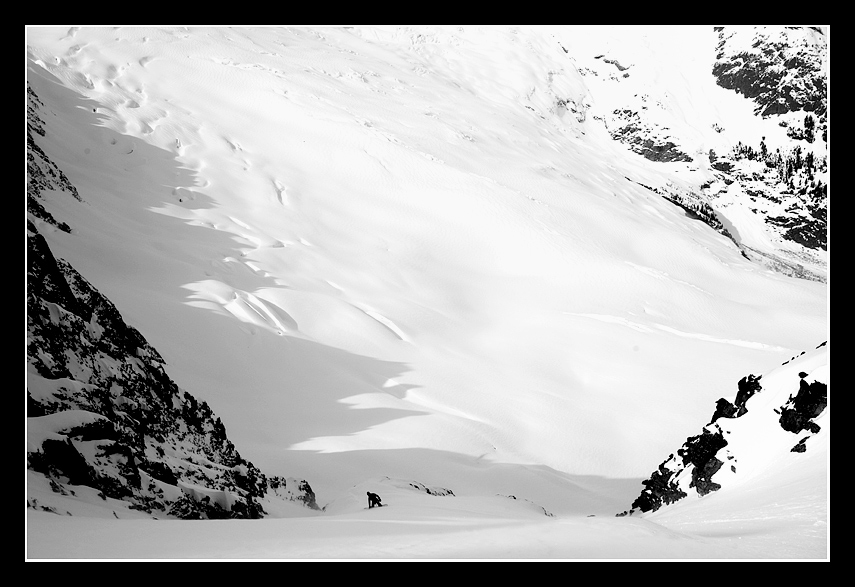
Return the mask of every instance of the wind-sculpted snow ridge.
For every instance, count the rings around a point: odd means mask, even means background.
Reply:
[[[829,418],[827,395],[829,356],[828,343],[824,342],[811,352],[804,352],[765,375],[748,375],[738,382],[738,391],[733,401],[720,397],[711,419],[699,435],[688,438],[676,454],[672,454],[642,483],[645,488],[629,509],[619,515],[653,512],[694,495],[701,497],[722,489],[739,491],[738,486],[771,470],[802,465],[805,452],[815,445],[827,447],[828,438],[825,421]]]
[[[27,346],[27,431],[28,507],[59,513],[91,509],[93,503],[124,514],[183,519],[258,518],[298,504],[317,511],[313,490],[305,480],[264,475],[258,468],[242,457],[227,436],[224,424],[207,405],[176,385],[166,372],[164,360],[136,329],[126,324],[117,308],[66,261],[55,257],[35,223],[44,222],[64,230],[63,224],[29,207],[28,229]],[[28,197],[32,203],[46,189],[78,193],[28,135]],[[33,128],[38,124],[35,108],[28,113]],[[39,171],[46,169],[54,180],[44,180]],[[31,105],[40,103],[30,90]]]

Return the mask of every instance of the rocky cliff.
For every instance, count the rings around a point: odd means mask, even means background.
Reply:
[[[159,518],[207,519],[222,518],[261,518],[285,501],[317,511],[314,494],[306,480],[266,475],[242,456],[228,438],[224,424],[205,403],[177,386],[167,373],[164,360],[136,329],[125,322],[117,308],[66,261],[55,256],[37,226],[52,226],[69,233],[73,229],[50,214],[43,203],[51,197],[82,198],[65,176],[38,146],[36,136],[44,136],[46,128],[39,116],[40,100],[28,88],[27,261],[27,412],[27,466],[31,478],[46,482],[54,493],[72,498],[94,493],[104,501],[117,500],[129,509]],[[28,494],[28,507],[60,511]]]

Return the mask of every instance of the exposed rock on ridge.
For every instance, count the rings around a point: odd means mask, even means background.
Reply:
[[[61,170],[50,160],[36,143],[32,135],[45,136],[44,122],[39,115],[39,108],[44,106],[28,84],[27,89],[27,209],[28,213],[66,232],[71,232],[70,227],[63,222],[57,221],[44,207],[41,201],[45,191],[52,190],[68,193],[77,200],[81,199],[76,189]]]
[[[718,45],[712,72],[719,86],[736,91],[753,102],[757,116],[776,120],[791,141],[788,145],[767,149],[765,139],[754,145],[739,144],[717,162],[714,152],[709,157],[718,180],[704,186],[704,195],[714,201],[724,194],[741,192],[742,206],[748,208],[764,223],[766,232],[783,244],[778,250],[755,254],[747,248],[748,256],[777,270],[800,277],[821,280],[825,278],[806,267],[825,265],[822,252],[827,250],[828,173],[827,150],[828,113],[828,41],[821,30],[809,27],[718,27]]]
[[[152,516],[189,519],[258,518],[267,514],[265,507],[278,502],[293,502],[317,511],[314,493],[305,480],[264,475],[255,465],[243,458],[228,438],[223,423],[206,404],[180,388],[167,376],[164,360],[136,329],[126,324],[117,308],[69,264],[54,255],[36,225],[43,221],[68,232],[68,227],[55,219],[38,203],[46,190],[62,191],[80,199],[76,189],[36,144],[31,131],[44,137],[45,127],[38,116],[39,98],[28,88],[28,124],[27,325],[27,469],[45,477],[54,492],[67,496],[93,490],[104,500],[120,500],[129,508]],[[37,500],[28,500],[28,506],[39,507]]]
[[[781,451],[803,453],[807,451],[807,441],[822,430],[816,420],[826,410],[827,402],[827,343],[823,343],[807,358],[813,373],[798,371],[799,389],[794,393],[787,392],[796,384],[781,384],[795,378],[796,366],[786,367],[790,362],[803,356],[795,357],[766,376],[773,379],[773,387],[764,390],[761,384],[762,375],[749,375],[738,381],[738,391],[734,401],[720,397],[711,419],[699,435],[688,438],[675,455],[671,454],[642,484],[644,488],[628,510],[618,516],[654,512],[665,506],[673,504],[694,494],[700,497],[719,490],[736,475],[740,448],[733,445],[734,438],[742,437],[742,448],[750,444],[752,451],[760,450],[770,461],[780,456]],[[770,395],[762,403],[756,404],[751,400],[758,395]],[[792,435],[807,432],[793,447]],[[752,417],[736,426],[731,423],[738,419],[745,419],[749,413]],[[791,466],[798,466],[798,461],[785,461]],[[770,427],[774,434],[774,438],[768,438]]]
[[[713,72],[719,86],[739,92],[756,103],[755,112],[763,117],[797,111],[814,112],[822,119],[826,115],[827,76],[825,72],[825,54],[827,43],[825,36],[820,30],[808,27],[735,27],[718,27],[719,42]]]
[[[593,118],[602,121],[610,136],[647,160],[659,163],[699,173],[703,179],[677,196],[661,193],[670,201],[693,213],[723,235],[722,222],[727,226],[727,235],[738,245],[744,257],[775,271],[802,279],[825,281],[827,272],[828,196],[829,177],[827,151],[829,42],[821,30],[808,27],[737,27],[717,27],[710,39],[710,82],[750,99],[758,118],[767,119],[770,130],[777,131],[775,124],[784,129],[771,148],[758,135],[749,146],[730,138],[729,120],[713,121],[711,128],[719,137],[698,142],[701,128],[686,128],[683,113],[669,102],[664,86],[661,92],[644,68],[634,67],[632,80],[612,55],[602,54],[584,62],[578,71],[610,99],[603,111],[594,111]]]
[[[628,109],[614,110],[609,131],[612,138],[627,145],[632,151],[641,155],[649,160],[657,162],[690,162],[694,160],[687,154],[674,142],[675,138],[665,129],[642,119],[637,112]]]

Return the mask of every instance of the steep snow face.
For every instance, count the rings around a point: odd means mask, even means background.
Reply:
[[[268,479],[256,467],[242,458],[226,435],[222,422],[207,405],[176,386],[164,371],[163,360],[136,330],[126,325],[115,307],[64,261],[55,259],[41,236],[30,223],[28,238],[27,360],[27,461],[33,489],[28,494],[28,506],[56,513],[55,496],[43,491],[47,486],[55,493],[85,501],[96,496],[122,512],[133,510],[158,517],[178,517],[188,519],[241,517],[254,519],[266,514],[264,506],[282,501],[308,505],[317,509],[311,489],[304,481],[274,477]]]
[[[72,496],[80,503],[99,496],[106,508],[147,513],[155,517],[206,518],[257,518],[267,514],[263,507],[301,504],[317,509],[311,489],[305,481],[266,476],[241,456],[227,437],[222,421],[207,406],[176,386],[164,371],[163,360],[135,329],[125,324],[115,307],[64,261],[55,259],[42,236],[28,223],[27,370],[27,421],[28,507],[57,513],[57,495]]]
[[[29,81],[56,116],[41,146],[67,174],[85,202],[56,201],[48,208],[66,221],[73,232],[43,231],[51,247],[102,290],[160,352],[177,384],[204,399],[223,419],[237,447],[264,470],[307,478],[323,504],[364,480],[386,475],[464,491],[493,491],[497,471],[515,471],[503,492],[538,502],[551,512],[576,511],[596,501],[555,496],[553,474],[571,484],[596,476],[618,481],[646,476],[652,464],[692,433],[720,392],[751,370],[827,338],[826,286],[770,272],[745,258],[734,242],[646,187],[687,189],[702,172],[684,167],[662,169],[615,143],[593,113],[599,98],[551,30],[520,28],[138,29],[28,29]],[[632,488],[600,508],[618,512],[638,489]]]
[[[163,359],[135,328],[128,326],[115,306],[64,260],[55,257],[33,220],[49,231],[72,232],[69,226],[46,210],[44,204],[60,197],[82,201],[75,186],[35,142],[34,136],[46,137],[45,105],[28,85],[27,282],[27,507],[59,514],[58,504],[70,502],[77,515],[82,504],[101,499],[101,508],[133,515],[189,519],[212,518],[255,518],[305,506],[318,510],[311,488],[305,481],[265,476],[253,464],[242,458],[226,435],[222,421],[212,413],[208,405],[178,387],[165,372]]]

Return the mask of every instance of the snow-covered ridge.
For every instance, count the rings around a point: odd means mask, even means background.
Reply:
[[[828,448],[827,422],[831,419],[827,392],[829,369],[829,344],[825,342],[809,352],[804,352],[763,375],[748,375],[738,382],[738,392],[733,400],[722,398],[717,401],[714,413],[699,435],[690,437],[675,454],[671,454],[643,484],[645,488],[625,514],[653,512],[691,496],[702,497],[716,491],[737,491],[741,482],[763,474],[767,469],[805,467],[807,458],[826,459]],[[820,454],[807,457],[803,453],[812,451]]]

